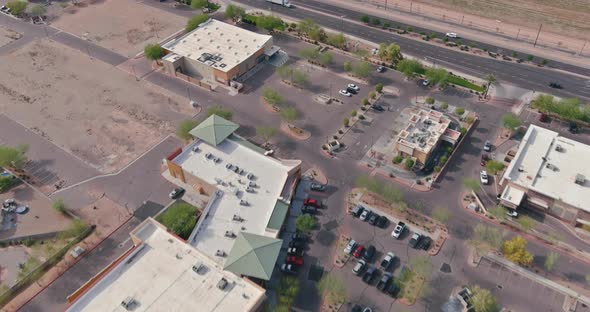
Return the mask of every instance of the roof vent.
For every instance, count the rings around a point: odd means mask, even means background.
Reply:
[[[575,183],[580,185],[584,185],[586,181],[586,180],[585,176],[581,174],[577,174],[575,178]]]
[[[135,307],[136,303],[135,299],[133,297],[129,296],[121,302],[121,306],[125,308],[127,311],[131,311]]]
[[[518,172],[524,172],[524,168],[522,166],[518,168]]]
[[[244,221],[244,219],[238,215],[234,214],[232,218],[233,221],[237,221],[240,222]]]
[[[204,275],[207,271],[207,267],[201,262],[199,262],[192,266],[192,270],[196,273],[200,275]]]
[[[555,151],[561,152],[563,150],[561,145],[557,144],[555,147]]]
[[[224,236],[230,238],[236,238],[236,236],[234,232],[232,231],[225,231],[225,232]]]
[[[217,283],[217,287],[221,290],[225,290],[226,286],[227,288],[228,283],[227,279],[223,278],[221,278],[221,280]]]
[[[226,257],[226,253],[222,250],[217,250],[215,254],[216,256],[221,257]]]

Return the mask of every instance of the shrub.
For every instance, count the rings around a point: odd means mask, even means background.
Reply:
[[[472,124],[473,124],[475,120],[475,117],[473,116],[467,116],[465,120],[467,122],[465,123]]]
[[[394,157],[392,161],[394,164],[398,164],[402,162],[403,161],[403,157],[400,155],[398,155]]]
[[[532,62],[534,60],[534,56],[532,55],[528,55],[527,58],[528,61]]]
[[[189,19],[186,25],[185,30],[187,32],[189,32],[195,29],[201,24],[209,19],[209,16],[206,14],[198,14]]]
[[[543,59],[541,63],[543,65],[547,65],[548,64],[548,60],[544,59]]]
[[[414,164],[415,166],[415,161],[411,159],[409,159],[409,158],[405,160],[404,165],[408,170],[412,168],[413,168]]]
[[[182,120],[177,127],[176,131],[176,135],[180,138],[187,141],[192,137],[189,132],[199,124],[199,122],[195,120]]]
[[[41,16],[45,14],[46,13],[46,9],[43,5],[39,4],[38,4],[34,6],[33,6],[31,10],[31,14],[34,16]]]
[[[439,164],[443,165],[444,164],[448,161],[448,157],[446,156],[442,156],[439,160]]]
[[[370,21],[370,17],[367,15],[363,15],[360,20],[361,20],[361,22],[365,23],[369,23]]]
[[[368,92],[370,93],[368,94],[371,99],[375,99],[376,97],[376,93],[374,91],[370,91],[372,92]]]
[[[352,110],[350,114],[351,117],[355,117],[357,115],[357,111],[356,110]]]
[[[434,171],[436,172],[440,172],[442,169],[442,167],[438,165],[434,166]]]
[[[378,83],[375,87],[375,91],[379,93],[381,93],[383,89],[383,85],[382,83]]]
[[[387,21],[383,23],[383,27],[386,28],[390,28],[391,26],[390,22],[387,22]]]
[[[465,135],[467,133],[467,129],[465,127],[461,127],[460,130],[461,135]]]
[[[465,113],[465,109],[461,107],[457,107],[455,110],[455,114],[459,115],[460,116],[464,114]]]
[[[345,63],[344,61],[343,68],[345,72],[350,72],[352,69],[352,65],[350,61],[346,61]]]
[[[360,120],[364,120],[365,118],[365,116],[361,114],[361,115],[358,116],[359,121]]]
[[[63,214],[66,214],[66,207],[64,202],[63,199],[59,198],[53,200],[52,205],[53,209]]]
[[[349,125],[349,119],[345,117],[344,119],[343,117],[342,123],[344,127],[348,127]]]
[[[381,21],[377,18],[373,18],[371,21],[373,25],[380,25],[381,23]]]
[[[431,97],[427,97],[425,100],[426,104],[430,104],[430,105],[435,103],[435,99]]]
[[[412,32],[413,30],[414,29],[410,26],[408,26],[407,29],[408,32]]]
[[[440,108],[445,110],[448,109],[448,105],[449,106],[447,102],[443,102],[440,107]]]
[[[144,49],[144,54],[147,59],[152,60],[152,61],[157,60],[164,56],[165,52],[163,48],[158,44],[147,44]]]
[[[207,111],[207,117],[209,117],[214,114],[227,120],[231,120],[233,116],[233,113],[229,110],[223,108],[219,106],[211,106],[213,107],[209,107]]]
[[[362,105],[369,105],[369,100],[367,98],[363,98],[361,101]]]

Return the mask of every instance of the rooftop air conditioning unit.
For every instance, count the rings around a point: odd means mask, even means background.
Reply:
[[[555,151],[561,152],[562,150],[562,146],[558,144],[558,145],[555,146]]]
[[[201,262],[199,262],[192,266],[192,270],[196,273],[200,275],[204,275],[206,273],[207,269],[207,267]]]
[[[228,283],[227,279],[223,278],[221,278],[221,279],[217,284],[217,288],[221,290],[225,290],[226,286],[227,288]]]
[[[581,174],[577,174],[575,178],[575,183],[580,185],[584,185],[586,181],[586,180],[585,176]]]
[[[133,297],[129,296],[121,302],[121,306],[125,308],[128,311],[132,310],[136,303],[135,299]]]

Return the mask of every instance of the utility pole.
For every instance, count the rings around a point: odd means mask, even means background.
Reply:
[[[519,34],[520,32],[520,28],[518,28],[518,31],[516,36],[516,40],[518,40]]]
[[[463,24],[464,19],[464,15],[463,15],[461,20],[461,24]]]
[[[538,33],[534,42],[534,47],[536,47],[537,41],[539,37],[543,24],[541,24],[539,28]]]
[[[587,43],[587,41],[585,41],[579,53],[579,55],[582,55],[582,53]]]
[[[190,88],[188,86],[187,88],[187,92],[189,100],[189,102],[192,101],[190,92]]]

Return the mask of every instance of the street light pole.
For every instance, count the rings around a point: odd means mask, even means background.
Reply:
[[[580,57],[581,56],[584,49],[587,43],[587,41],[585,41],[579,53]]]
[[[539,37],[543,24],[541,24],[539,28],[538,33],[534,42],[534,47],[536,47],[537,41]]]

